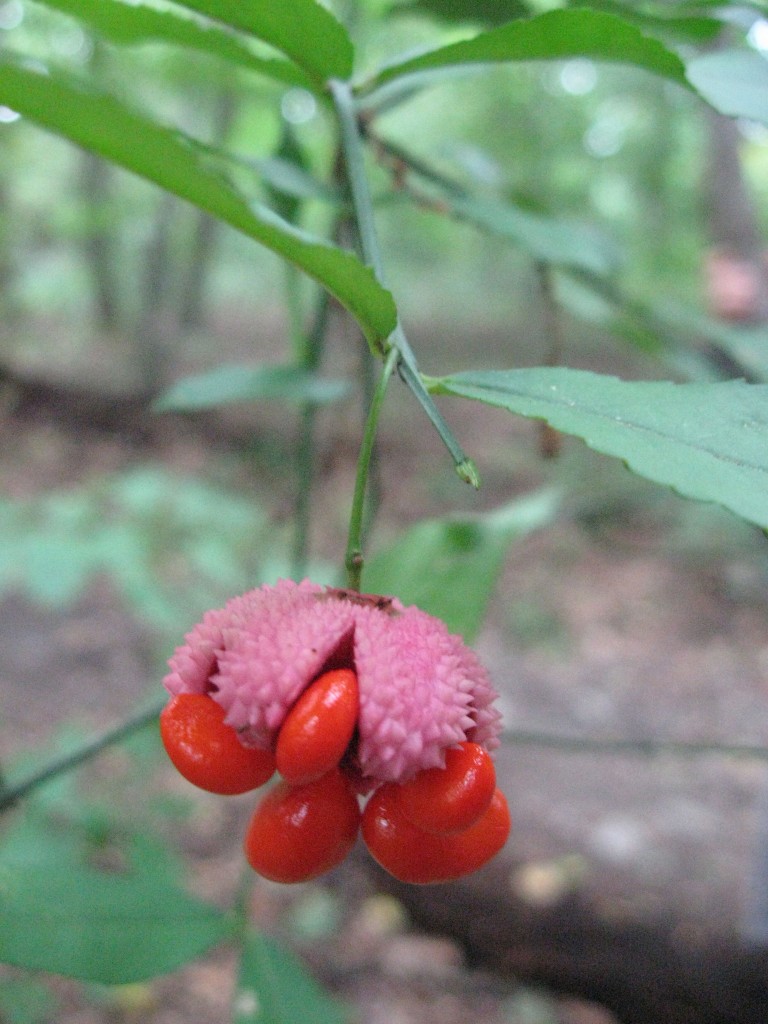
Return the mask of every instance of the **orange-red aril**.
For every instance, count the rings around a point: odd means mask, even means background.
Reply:
[[[450,881],[471,873],[481,867],[500,851],[506,842],[511,826],[506,800],[500,790],[496,790],[487,809],[476,823],[464,831],[444,835],[426,832],[414,825],[403,814],[398,797],[396,784],[388,783],[372,794],[363,814],[362,823],[363,839],[375,860],[398,880],[409,883],[422,884]]]
[[[181,694],[173,697],[160,714],[160,729],[162,741],[170,759],[183,777],[200,788],[221,795],[236,795],[252,790],[264,784],[275,771],[275,760],[272,752],[243,746],[235,730],[224,722],[225,713],[222,707],[207,694]]]
[[[299,697],[284,720],[279,732],[275,751],[277,769],[286,781],[295,785],[301,785],[317,779],[339,764],[352,738],[357,721],[359,704],[357,677],[350,669],[337,669],[325,673],[317,678]]]
[[[413,824],[424,831],[441,834],[463,831],[479,820],[490,804],[496,788],[495,768],[489,754],[483,747],[471,742],[464,742],[460,746],[447,750],[445,768],[436,767],[422,771],[399,787],[398,800],[403,813]]]
[[[276,882],[289,883],[302,882],[317,877],[339,864],[353,847],[359,830],[360,816],[359,805],[349,782],[337,768],[318,779],[302,786],[292,786],[283,780],[266,794],[252,816],[245,837],[244,847],[247,860],[253,869],[263,876]]]

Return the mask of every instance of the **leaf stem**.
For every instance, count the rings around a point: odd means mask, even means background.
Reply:
[[[386,286],[382,257],[375,222],[373,202],[366,172],[362,135],[354,96],[348,83],[332,79],[328,84],[338,117],[341,135],[341,143],[363,259],[372,270],[380,284]],[[413,352],[399,321],[388,341],[387,351],[394,349],[398,352],[397,365],[400,375],[428,416],[451,456],[457,473],[461,479],[475,487],[479,487],[479,479],[475,466],[465,453],[425,387]]]
[[[329,86],[338,117],[346,172],[355,215],[363,259],[372,269],[379,283],[385,284],[383,265],[375,221],[373,203],[366,172],[364,152],[355,103],[350,86],[344,82],[332,80]]]
[[[162,699],[154,701],[148,707],[133,714],[111,729],[85,743],[73,751],[54,758],[50,762],[17,783],[6,782],[0,793],[0,812],[5,811],[32,792],[60,775],[73,770],[111,746],[115,745],[137,732],[156,722],[161,711],[167,700],[167,694]]]
[[[358,458],[357,470],[350,517],[348,539],[345,560],[348,587],[359,592],[364,561],[362,547],[367,487],[379,417],[389,380],[395,368],[399,355],[398,350],[393,347],[388,354],[378,383],[373,395],[366,422]]]

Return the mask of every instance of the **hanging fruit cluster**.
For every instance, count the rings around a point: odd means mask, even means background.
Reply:
[[[282,777],[263,796],[247,828],[244,853],[254,870],[272,880],[286,883],[310,880],[338,865],[352,849],[359,834],[378,863],[402,882],[445,882],[475,871],[502,849],[510,829],[509,813],[488,751],[498,743],[499,716],[492,704],[495,694],[474,655],[435,618],[391,600],[283,581],[236,598],[220,611],[209,612],[173,656],[165,685],[173,695],[161,715],[161,737],[171,760],[183,776],[202,789],[231,796],[262,787],[277,772]]]

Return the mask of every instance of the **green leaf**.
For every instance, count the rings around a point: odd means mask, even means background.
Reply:
[[[618,257],[610,241],[596,230],[584,225],[524,210],[507,203],[447,194],[447,202],[455,216],[474,225],[484,231],[510,240],[526,251],[537,261],[581,269],[602,275],[609,274],[616,269]]]
[[[310,197],[319,185],[311,176],[305,153],[297,139],[292,125],[286,122],[282,128],[281,137],[273,158],[265,161],[260,161],[259,171],[266,186],[266,192],[269,204],[283,219],[294,225],[300,224],[302,200]]]
[[[238,30],[254,35],[287,55],[313,79],[321,84],[331,78],[346,79],[352,74],[354,54],[351,41],[345,29],[327,8],[314,0],[262,0],[246,3],[241,0],[175,0],[181,5]]]
[[[317,179],[296,163],[279,156],[256,160],[238,161],[256,172],[273,193],[295,200],[312,199],[327,203],[338,204],[342,198],[340,193]],[[295,221],[280,210],[284,219],[291,223]]]
[[[470,643],[479,630],[510,544],[550,521],[557,511],[557,495],[547,490],[521,498],[492,513],[481,516],[444,518],[424,521],[413,527],[391,545],[374,556],[365,566],[364,581],[366,589],[373,593],[397,595],[405,604],[415,604],[444,621],[452,632],[460,633]]]
[[[292,952],[266,936],[252,932],[247,935],[243,945],[233,1019],[234,1024],[296,1024],[302,1020],[312,1024],[344,1024],[348,1019],[341,1007],[323,991]]]
[[[520,0],[416,0],[412,3],[395,6],[393,14],[403,13],[407,14],[415,10],[422,11],[448,22],[476,22],[492,24],[498,24],[531,15],[530,6]]]
[[[232,33],[212,24],[204,24],[169,8],[161,10],[141,4],[136,5],[116,0],[39,0],[45,5],[77,18],[88,29],[114,44],[128,46],[160,42],[200,51],[290,85],[311,88],[313,82],[291,62],[283,59],[258,57],[244,41]]]
[[[52,828],[41,809],[41,795],[47,786],[25,805],[24,814],[10,816],[10,824],[5,825],[0,853],[0,878],[5,865],[12,864],[43,870],[55,869],[56,863],[73,862],[82,849],[82,838],[73,828],[65,827]],[[60,815],[67,810],[67,800],[72,794],[68,791],[65,798],[56,809]],[[35,768],[28,767],[22,772],[15,771],[9,781],[14,784],[16,773],[22,778]],[[0,887],[0,902],[5,893]],[[54,791],[53,799],[62,796]],[[80,802],[81,798],[79,792],[75,798]],[[57,754],[61,751],[54,749]]]
[[[718,111],[729,116],[744,118],[768,125],[768,60],[758,52],[751,50],[726,50],[698,56],[687,63],[687,77],[700,94]]]
[[[311,172],[307,156],[297,139],[292,125],[286,122],[277,148],[272,158],[238,161],[256,172],[265,188],[268,203],[284,220],[294,225],[300,225],[305,200],[316,200],[338,206],[345,200],[342,191],[317,179]]]
[[[175,969],[229,937],[232,924],[223,912],[149,876],[109,874],[63,862],[42,867],[0,859],[0,962],[106,984],[119,984],[143,980]]]
[[[466,372],[433,381],[433,390],[483,402],[528,417],[544,419],[557,430],[580,437],[595,450],[622,459],[635,473],[670,487],[687,497],[717,503],[759,526],[768,528],[768,385],[753,385],[738,381],[697,384],[676,384],[668,381],[630,382],[589,372],[562,368],[538,368],[506,371]]]
[[[686,86],[685,68],[679,57],[657,40],[644,35],[639,29],[614,15],[584,9],[551,11],[533,18],[517,20],[469,39],[446,46],[386,67],[366,85],[367,89],[375,88],[404,75],[453,65],[582,57],[637,66]]]
[[[214,169],[212,160],[201,153],[183,133],[164,128],[67,74],[25,66],[22,60],[5,53],[0,60],[0,101],[46,128],[151,181],[227,223],[305,271],[339,300],[356,317],[372,347],[378,347],[394,328],[397,315],[391,295],[376,280],[372,272],[352,254],[299,231],[265,207],[249,203]]]
[[[186,378],[173,385],[155,404],[156,411],[188,411],[245,401],[264,399],[276,399],[300,403],[326,404],[338,401],[348,393],[349,387],[346,381],[323,379],[301,367],[291,366],[260,366],[224,365],[206,373]]]
[[[569,6],[573,8],[587,8],[616,15],[661,39],[692,44],[710,42],[722,32],[723,22],[714,17],[697,16],[693,14],[679,16],[677,7],[657,8],[652,11],[615,0],[570,0]]]
[[[726,0],[680,0],[676,8],[680,11],[690,10],[695,11],[712,9],[716,12],[721,11],[729,6]],[[768,0],[744,0],[737,5],[740,7],[751,9],[768,16]]]
[[[682,355],[695,356],[691,351],[693,339],[706,340],[717,350],[724,352],[737,364],[741,372],[755,382],[768,382],[768,329],[764,326],[737,326],[692,308],[687,307],[678,301],[660,299],[649,306],[649,312],[667,336],[678,336],[681,340]],[[698,352],[700,358],[704,356],[704,352]]]

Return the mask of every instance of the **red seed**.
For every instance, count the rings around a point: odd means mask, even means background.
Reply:
[[[303,882],[319,876],[339,864],[354,846],[359,828],[360,814],[358,802],[349,783],[337,768],[309,784],[294,787],[284,781],[279,783],[265,795],[252,817],[246,833],[244,847],[247,860],[253,869],[266,878],[283,883]]]
[[[496,774],[490,755],[483,747],[471,742],[464,742],[460,746],[447,750],[445,767],[424,770],[399,787],[398,800],[404,815],[417,827],[428,832],[444,834],[465,830],[477,821],[488,808],[496,788]]]
[[[271,751],[245,747],[240,741],[235,730],[224,722],[225,713],[223,708],[209,696],[204,694],[180,694],[171,699],[160,714],[160,730],[162,740],[169,757],[182,776],[199,788],[222,795],[234,795],[243,793],[263,785],[275,771],[275,758]]]
[[[362,821],[362,836],[371,854],[382,867],[400,881],[418,884],[445,882],[467,875],[480,868],[501,850],[507,840],[511,825],[506,799],[500,790],[496,790],[488,808],[478,821],[465,831],[444,835],[425,832],[412,824],[402,813],[395,783],[382,786],[373,794],[364,811]]]
[[[300,696],[286,717],[279,731],[276,749],[276,762],[278,770],[285,780],[295,785],[305,784],[319,778],[339,764],[352,738],[357,721],[359,705],[357,676],[350,669],[337,669],[325,673],[316,679]]]

